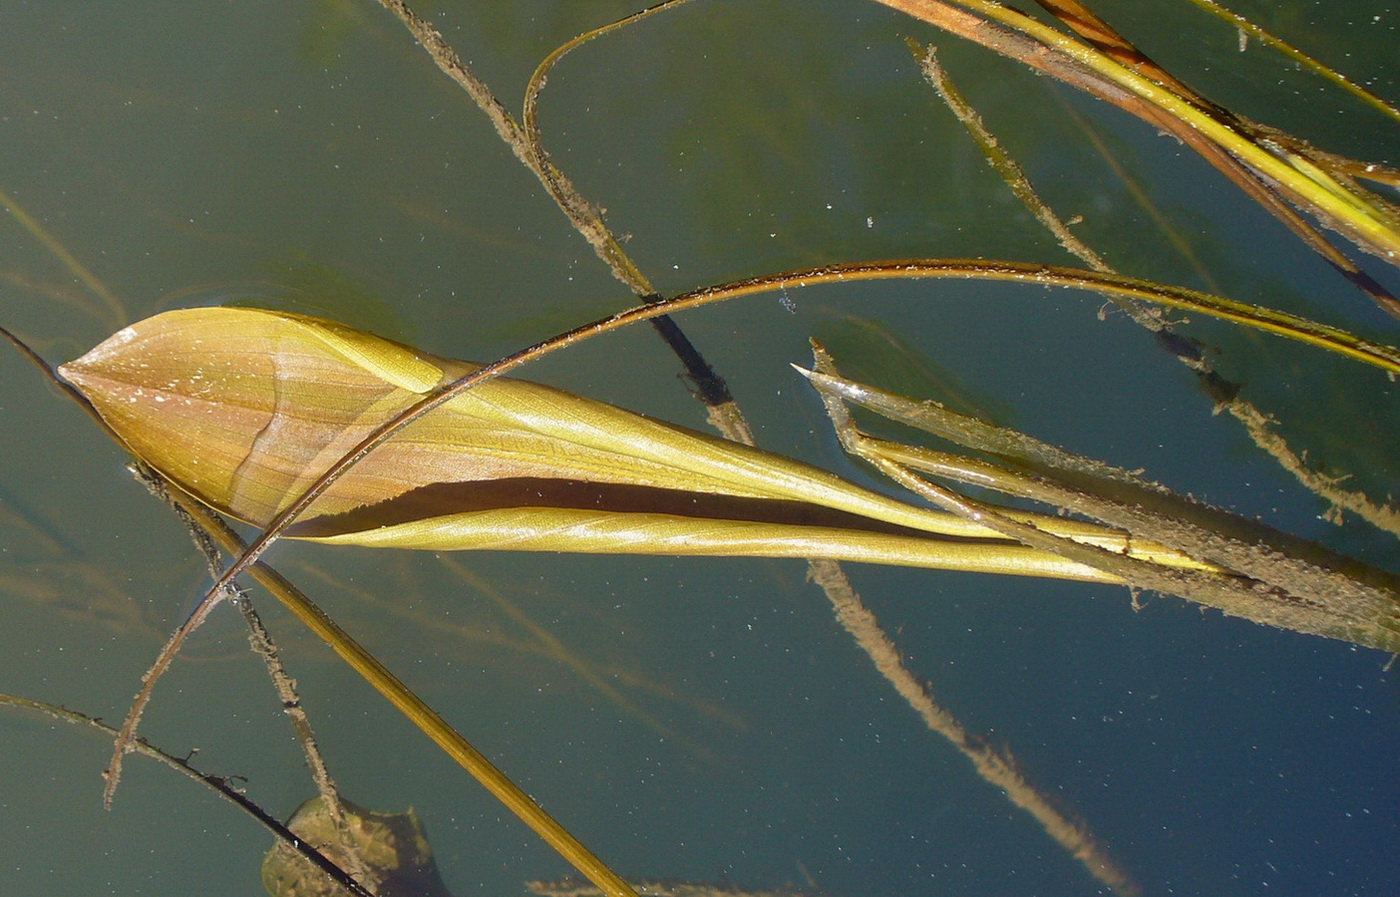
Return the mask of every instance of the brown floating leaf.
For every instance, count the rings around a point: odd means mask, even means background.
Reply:
[[[362,808],[342,799],[354,849],[373,881],[363,882],[373,893],[390,897],[451,897],[441,878],[421,824],[413,810],[395,814],[382,814]],[[286,844],[279,841],[265,856],[262,868],[263,886],[271,897],[341,897],[348,892]],[[336,828],[321,796],[302,803],[287,825],[300,838],[315,847],[343,868],[348,867]]]
[[[918,508],[858,487],[820,469],[538,384],[502,378],[482,384],[410,424],[395,438],[351,468],[287,531],[290,536],[331,543],[444,550],[472,548],[692,555],[816,557],[930,567],[1113,581],[1106,573],[1024,546],[956,515]],[[271,311],[228,307],[170,311],[124,329],[60,372],[85,394],[130,449],[202,502],[255,525],[264,526],[362,438],[434,389],[475,369],[477,365],[435,357],[330,321]],[[1171,565],[1201,568],[1182,554],[1127,539],[1113,529],[1056,517],[1016,513],[1017,517],[1069,538]]]

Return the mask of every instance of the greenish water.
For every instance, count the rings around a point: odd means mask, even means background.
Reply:
[[[0,320],[57,363],[78,355],[123,324],[171,307],[252,300],[332,317],[451,356],[486,360],[631,303],[470,103],[373,2],[41,4],[0,1],[0,187],[111,292],[104,301],[12,216],[0,219]],[[269,557],[623,875],[768,888],[786,884],[842,895],[1097,894],[1096,882],[904,707],[840,629],[799,562],[487,554],[454,556],[515,611],[510,613],[433,554],[339,550],[280,543]],[[699,1],[582,48],[552,75],[540,116],[547,146],[662,292],[821,263],[918,255],[1067,260],[996,179],[913,67],[901,38],[937,39],[950,72],[1059,211],[1086,219],[1075,232],[1128,273],[1205,288],[1065,111],[1083,117],[1227,295],[1319,318],[1394,345],[1398,329],[1184,148],[1137,123],[872,3]],[[1158,596],[1136,611],[1122,588],[852,566],[849,573],[916,673],[969,729],[1012,751],[1031,780],[1085,822],[1151,895],[1391,895],[1400,825],[1400,692],[1382,654],[1228,619]],[[840,453],[816,401],[789,367],[819,335],[853,374],[911,394],[958,399],[1006,423],[1396,570],[1396,541],[1353,520],[1341,529],[1319,519],[1326,508],[1250,445],[1143,332],[1084,294],[976,284],[888,282],[791,290],[688,313],[677,320],[730,385],[764,446],[878,485]],[[9,350],[0,354],[0,689],[118,721],[164,636],[205,583],[179,525],[123,472],[124,455]],[[138,757],[110,814],[98,802],[110,744],[88,732],[9,710],[0,714],[0,891],[6,894],[255,894],[267,835],[236,810]],[[455,894],[519,894],[525,879],[562,877],[564,865],[274,605],[264,600],[335,776],[351,800],[384,811],[416,807]],[[313,793],[296,745],[233,612],[220,611],[160,688],[142,729],[149,740],[211,772],[245,777],[248,796],[282,817]],[[1376,496],[1400,495],[1395,383],[1314,350],[1195,319],[1186,332],[1221,348],[1218,363],[1314,462]],[[1394,124],[1205,19],[1180,0],[1092,4],[1162,61],[1227,105],[1342,153],[1395,164],[1400,146]],[[432,2],[421,9],[512,110],[537,60],[571,36],[636,10],[619,2]],[[579,345],[533,367],[529,376],[693,427],[705,423],[669,352],[646,328]],[[1235,7],[1395,100],[1396,7],[1378,2],[1260,3]],[[540,646],[523,613],[617,691],[611,696]],[[1400,276],[1364,261],[1395,292]]]

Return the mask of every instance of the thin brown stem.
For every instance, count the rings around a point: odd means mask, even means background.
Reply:
[[[317,789],[339,841],[340,850],[355,880],[368,883],[371,879],[360,852],[356,849],[349,822],[336,787],[317,743],[314,732],[293,680],[287,672],[270,631],[264,625],[249,595],[241,589],[228,598],[241,612],[249,629],[249,646],[263,661],[285,714],[290,720]],[[222,555],[212,536],[173,499],[160,476],[144,464],[133,464],[129,467],[137,480],[180,519],[206,563],[211,576],[217,577],[222,567]]]
[[[1000,261],[945,259],[911,259],[826,266],[758,277],[689,292],[660,303],[638,306],[575,328],[486,365],[428,395],[375,430],[321,474],[316,481],[279,513],[208,591],[196,614],[251,564],[344,473],[414,421],[477,385],[546,355],[634,323],[677,311],[691,309],[751,294],[827,282],[900,278],[974,278],[1104,290],[1198,311],[1279,333],[1328,344],[1341,353],[1400,373],[1400,351],[1365,340],[1327,326],[1185,290],[1131,278],[1053,266]]]
[[[244,811],[283,843],[309,861],[355,897],[376,897],[351,876],[313,846],[300,838],[282,823],[251,800],[238,788],[231,786],[227,778],[201,772],[182,759],[173,756],[139,739],[132,750],[153,759],[205,786]],[[87,725],[113,738],[118,731],[87,715],[61,707],[13,695],[0,694],[0,705],[32,710],[71,724]]]
[[[614,276],[644,302],[655,302],[661,297],[605,224],[600,210],[581,194],[566,175],[550,162],[542,143],[537,121],[538,99],[552,65],[579,44],[688,0],[671,0],[572,40],[549,55],[536,71],[527,88],[523,116],[525,125],[518,124],[485,84],[477,78],[431,25],[411,10],[403,0],[380,0],[418,40],[439,68],[470,95],[520,162],[533,173],[579,234],[585,239]],[[751,430],[726,385],[675,322],[663,315],[652,319],[653,327],[681,361],[700,398],[706,403],[711,421],[728,438],[752,444]]]
[[[928,685],[920,681],[904,663],[897,645],[886,635],[873,613],[861,602],[834,562],[813,561],[813,576],[831,598],[841,624],[876,665],[878,670],[932,731],[944,738],[971,762],[979,777],[1004,792],[1009,800],[1036,819],[1050,837],[1080,862],[1092,875],[1122,897],[1132,897],[1141,893],[1141,887],[1109,854],[1084,824],[1069,817],[1027,779],[1009,752],[998,749],[968,731],[954,715],[936,701]]]

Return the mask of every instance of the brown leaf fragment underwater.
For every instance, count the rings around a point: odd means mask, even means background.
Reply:
[[[442,880],[421,823],[412,809],[396,814],[377,813],[341,800],[353,849],[372,880],[360,883],[382,897],[451,897]],[[341,897],[348,892],[289,846],[279,841],[265,856],[262,868],[263,885],[270,897]],[[302,804],[287,825],[295,834],[343,868],[352,867],[346,860],[339,833],[322,797],[316,797]]]

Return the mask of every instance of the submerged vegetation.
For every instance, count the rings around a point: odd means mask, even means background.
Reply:
[[[1359,472],[1357,486],[1319,466],[1236,376],[1230,348],[1212,348],[1205,334],[1293,343],[1310,365],[1351,365],[1355,381],[1388,390],[1400,368],[1393,341],[1400,305],[1386,285],[1400,261],[1400,172],[1378,161],[1347,158],[1203,97],[1078,0],[1043,0],[1037,13],[983,0],[878,0],[906,15],[887,35],[946,106],[1018,204],[1083,268],[1037,259],[909,255],[869,258],[828,247],[820,257],[715,284],[667,290],[650,278],[571,171],[539,113],[546,83],[571,52],[650,28],[679,27],[704,0],[672,0],[579,35],[545,56],[529,79],[517,120],[442,33],[399,0],[381,0],[436,66],[468,96],[635,303],[484,365],[453,360],[327,318],[228,303],[160,312],[129,324],[125,304],[17,195],[0,193],[13,221],[97,301],[10,276],[10,287],[73,303],[115,334],[56,370],[45,360],[76,334],[31,335],[32,325],[3,320],[8,338],[132,455],[135,474],[187,527],[214,580],[145,674],[116,740],[106,775],[106,803],[116,797],[126,755],[136,750],[200,777],[138,737],[144,713],[161,708],[159,682],[191,635],[223,601],[239,606],[294,726],[318,793],[286,828],[217,776],[202,778],[274,831],[279,843],[261,868],[271,894],[447,893],[417,816],[369,811],[341,799],[290,676],[241,583],[251,579],[271,593],[420,730],[592,883],[531,883],[535,893],[730,893],[698,884],[635,886],[547,811],[549,793],[523,788],[266,560],[265,552],[283,538],[357,547],[573,552],[590,554],[802,558],[854,642],[929,730],[948,742],[1103,887],[1125,896],[1153,890],[1130,871],[1132,857],[1032,781],[1008,748],[978,736],[937,700],[837,562],[846,561],[1109,584],[1179,598],[1281,630],[1400,653],[1400,575],[1383,568],[1400,513],[1374,483],[1395,483],[1394,438],[1378,437],[1384,469]],[[842,448],[908,492],[901,499],[754,444],[753,429],[726,381],[679,325],[765,294],[795,312],[809,290],[929,280],[1008,284],[1040,298],[1051,288],[1091,293],[1151,334],[1150,343],[1187,372],[1218,421],[1233,419],[1252,448],[1312,492],[1333,521],[1388,545],[1373,562],[1191,497],[1121,467],[1075,453],[978,414],[957,396],[901,395],[894,384],[843,377],[845,359],[817,346],[813,369],[797,368],[821,400]],[[1231,296],[1206,276],[1207,289],[1134,275],[1129,255],[1116,267],[1045,200],[1025,164],[995,134],[994,110],[978,108],[942,43],[951,33],[1178,139],[1277,221],[1366,305],[1360,329]],[[529,364],[644,321],[666,342],[720,437],[701,433],[528,380]],[[115,588],[45,523],[0,492],[0,509],[50,560],[31,578],[0,578],[8,594],[49,595],[48,571],[60,567],[94,604]],[[1323,74],[1393,126],[1400,116],[1386,101],[1216,3],[1197,1],[1248,40],[1285,48],[1294,63]],[[628,704],[606,677],[537,627],[537,642],[621,707]],[[378,10],[325,3],[339,36],[387,25]],[[901,337],[845,315],[882,352],[903,352]],[[6,703],[76,722],[78,715],[24,696]],[[896,364],[927,379],[932,366]],[[253,527],[247,539],[220,514]],[[529,314],[555,314],[547,299]]]

